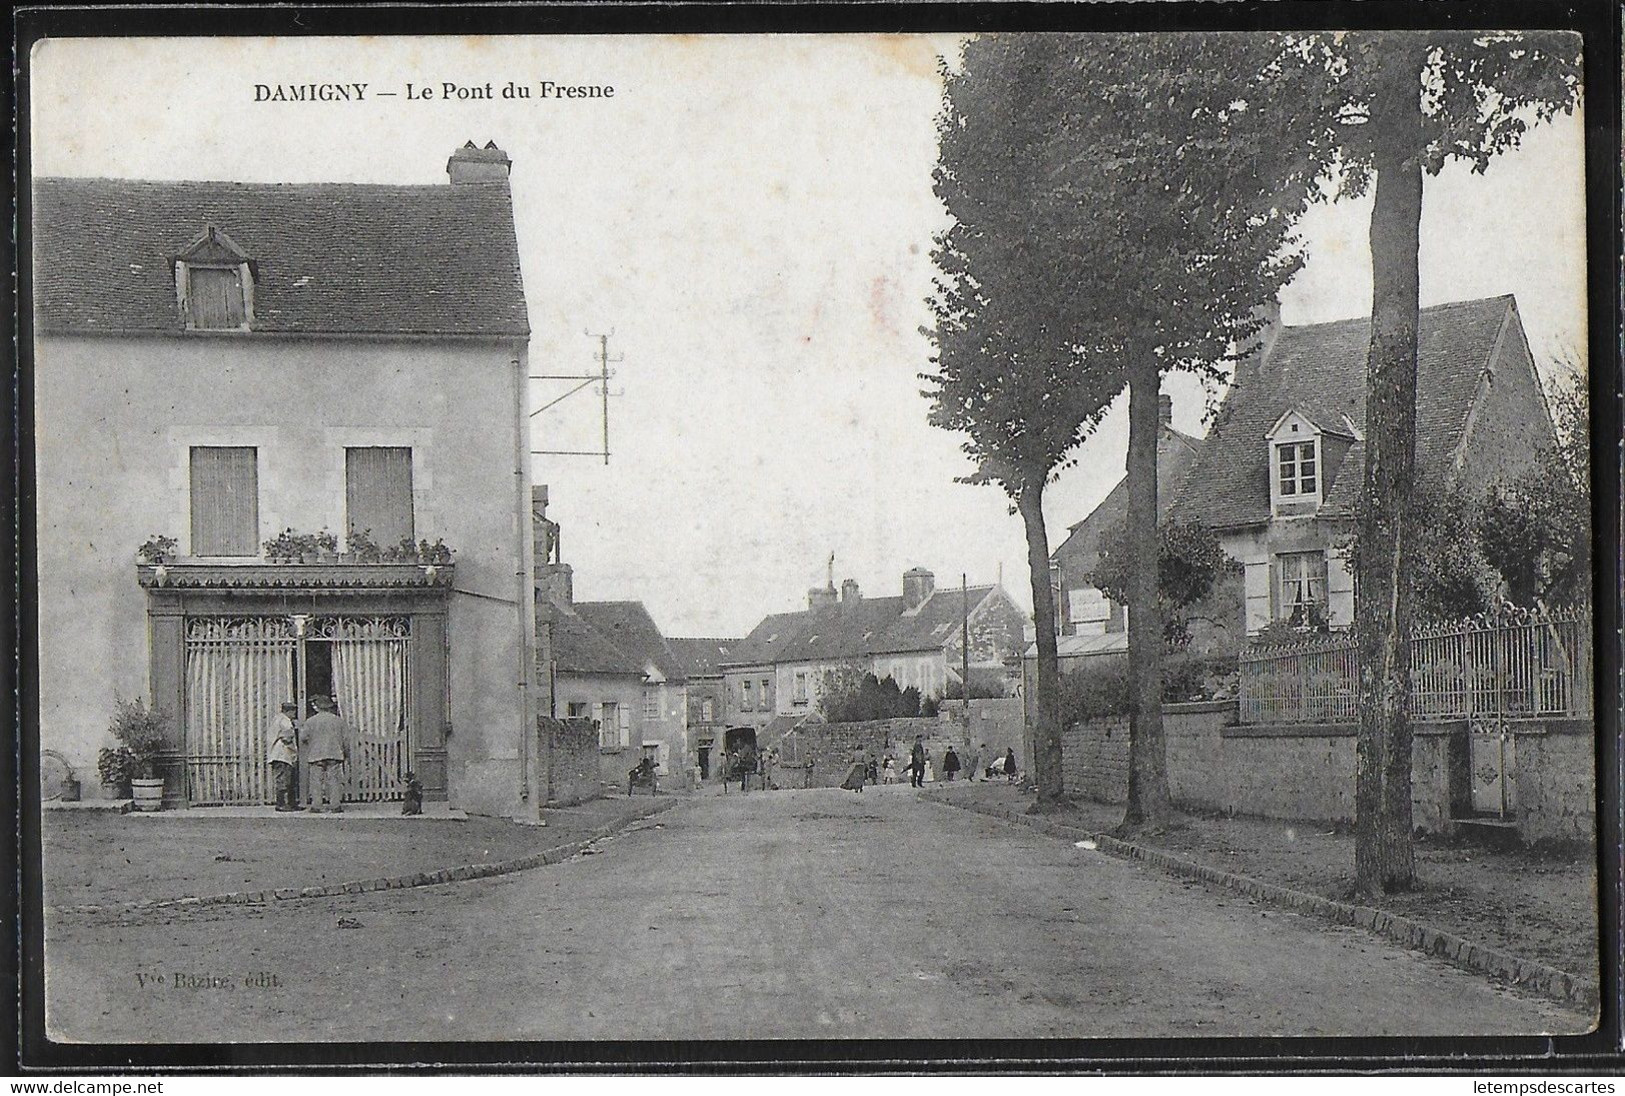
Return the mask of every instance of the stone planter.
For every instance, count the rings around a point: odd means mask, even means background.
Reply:
[[[148,812],[155,812],[162,809],[164,778],[134,778],[131,783],[135,809]]]

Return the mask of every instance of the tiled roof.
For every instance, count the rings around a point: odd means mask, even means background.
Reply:
[[[939,588],[913,613],[905,614],[902,597],[859,598],[855,603],[833,605],[795,613],[774,614],[764,619],[726,658],[727,664],[738,665],[860,658],[880,654],[938,650],[955,638],[963,613],[959,589]],[[971,612],[995,590],[995,586],[975,586],[968,589]]]
[[[254,331],[278,334],[307,333],[524,336],[529,332],[509,191],[502,185],[248,184],[46,177],[34,181],[35,298],[39,328],[47,332],[181,333],[184,327],[177,303],[172,262],[211,225],[221,230],[254,262]]]
[[[1126,475],[1087,517],[1071,526],[1068,537],[1052,554],[1052,559],[1077,570],[1078,576],[1095,565],[1103,536],[1126,523],[1128,512],[1128,491]],[[1202,445],[1201,440],[1170,429],[1164,429],[1158,441],[1158,481],[1159,521],[1167,516],[1177,498],[1179,490]]]
[[[666,681],[679,682],[685,679],[682,665],[642,603],[637,601],[608,601],[604,602],[576,602],[573,607],[577,614],[588,622],[598,634],[640,663],[640,669],[653,665]]]
[[[602,635],[587,621],[573,612],[553,605],[543,600],[538,605],[538,618],[552,620],[552,652],[557,672],[563,673],[582,673],[632,676],[641,680],[644,674],[644,663],[615,645]]]
[[[739,645],[743,640],[735,638],[703,638],[681,637],[667,639],[667,644],[676,656],[685,677],[689,679],[721,675],[721,664],[727,660],[733,648]]]
[[[1341,430],[1344,414],[1363,432],[1365,416],[1365,366],[1370,330],[1369,316],[1339,322],[1283,328],[1257,372],[1230,390],[1215,426],[1186,479],[1171,515],[1174,520],[1199,522],[1219,529],[1270,521],[1270,467],[1265,434],[1286,410],[1298,408],[1325,427]],[[1417,455],[1420,476],[1440,475],[1463,433],[1470,409],[1509,312],[1516,322],[1515,302],[1510,295],[1431,307],[1421,310],[1418,336]],[[1364,449],[1357,441],[1344,457],[1330,493],[1318,511],[1323,515],[1349,515],[1360,488]]]

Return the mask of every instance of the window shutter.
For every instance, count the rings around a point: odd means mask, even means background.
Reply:
[[[625,746],[630,745],[630,706],[620,705],[617,709],[620,745]]]
[[[254,556],[259,555],[257,497],[257,450],[252,447],[192,447],[191,452],[191,550],[195,556]]]
[[[350,532],[368,532],[373,542],[382,547],[390,547],[415,536],[412,497],[412,451],[410,447],[359,447],[346,449],[346,482],[347,527]]]
[[[233,329],[241,326],[244,318],[243,288],[238,270],[230,268],[192,266],[188,270],[189,283],[188,290],[193,327],[201,329]]]

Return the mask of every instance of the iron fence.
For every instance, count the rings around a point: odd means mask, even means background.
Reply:
[[[1591,716],[1593,709],[1592,615],[1589,607],[1543,612],[1508,608],[1467,620],[1416,628],[1412,636],[1412,716],[1420,722],[1473,718],[1512,719],[1542,716]],[[1242,723],[1308,723],[1353,722],[1357,717],[1359,666],[1353,636],[1347,633],[1295,643],[1255,647],[1239,657],[1239,717]]]

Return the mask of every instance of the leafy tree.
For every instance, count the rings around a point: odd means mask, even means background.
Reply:
[[[920,715],[920,694],[918,688],[901,689],[892,677],[880,678],[855,666],[844,666],[840,670],[827,672],[819,701],[820,712],[828,722],[863,722],[885,719],[911,717]]]
[[[1477,514],[1477,534],[1484,555],[1505,580],[1508,600],[1524,606],[1572,603],[1589,599],[1591,572],[1591,540],[1589,470],[1589,403],[1577,380],[1556,387],[1550,399],[1557,436],[1557,446],[1541,453],[1534,467],[1504,485],[1491,486]]]
[[[1130,770],[1124,828],[1160,827],[1171,814],[1161,716],[1163,626],[1159,576],[1157,448],[1161,375],[1181,369],[1216,381],[1226,360],[1250,343],[1260,324],[1259,310],[1300,267],[1303,253],[1292,228],[1307,205],[1325,162],[1314,113],[1302,110],[1289,88],[1303,76],[1300,67],[1281,64],[1284,39],[1270,35],[1151,34],[1077,38],[1045,37],[1059,56],[1059,72],[1032,107],[1050,118],[1057,152],[1055,210],[1038,221],[1089,270],[1067,305],[1079,342],[1117,368],[1096,370],[1108,387],[1126,379],[1129,397],[1127,576],[1123,588],[1129,608],[1130,675],[1134,700],[1130,733]]]
[[[1408,890],[1415,883],[1411,804],[1410,633],[1415,610],[1413,574],[1418,526],[1414,507],[1417,340],[1419,305],[1418,247],[1424,176],[1459,158],[1481,173],[1496,154],[1517,145],[1529,126],[1571,109],[1579,93],[1579,37],[1548,32],[1346,32],[1298,38],[1291,55],[1322,77],[1322,89],[1313,97],[1301,86],[1292,94],[1322,117],[1315,144],[1339,149],[1345,194],[1375,189],[1370,234],[1374,294],[1367,362],[1365,498],[1358,526],[1362,544],[1383,548],[1362,553],[1355,577],[1360,721],[1356,791],[1356,888],[1367,894]]]
[[[966,435],[962,447],[976,469],[961,482],[1001,487],[1024,522],[1037,649],[1033,767],[1041,810],[1064,799],[1056,702],[1057,657],[1054,596],[1049,581],[1049,547],[1042,509],[1044,489],[1099,421],[1121,381],[1096,378],[1097,358],[1083,354],[1071,322],[1047,320],[1044,315],[1064,317],[1078,285],[1091,280],[1083,253],[1056,249],[1037,227],[1051,167],[1050,118],[1033,106],[1051,80],[1066,77],[1046,36],[989,36],[968,43],[960,71],[946,76],[934,189],[954,223],[936,238],[933,257],[939,273],[931,303],[935,372],[922,374],[932,425]]]
[[[1484,552],[1478,526],[1484,498],[1470,493],[1460,485],[1423,484],[1417,486],[1411,504],[1416,527],[1412,580],[1415,619],[1422,621],[1455,621],[1487,611],[1501,599],[1501,578]],[[1351,571],[1357,574],[1361,566],[1361,546],[1357,531],[1344,542]],[[1357,513],[1365,506],[1362,498]]]
[[[1165,523],[1158,529],[1158,599],[1163,621],[1165,651],[1181,650],[1188,644],[1190,637],[1185,611],[1208,596],[1224,573],[1237,566],[1223,551],[1213,531],[1197,523]],[[1085,580],[1116,602],[1126,602],[1132,577],[1134,556],[1127,549],[1127,528],[1119,527],[1103,536],[1099,559]]]

